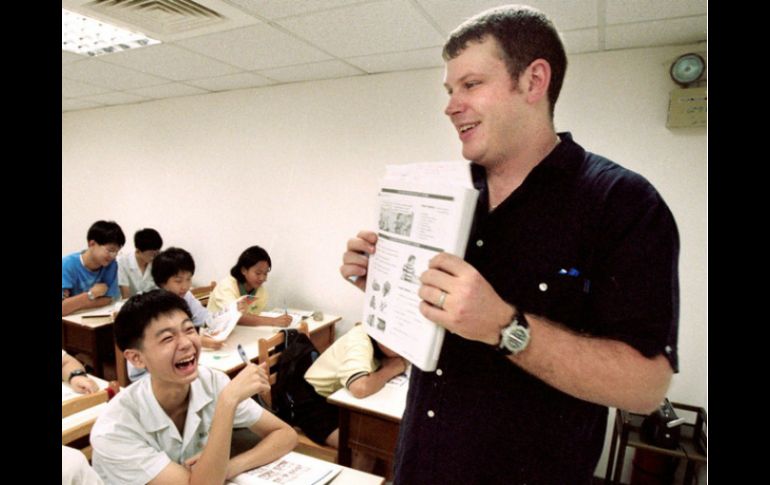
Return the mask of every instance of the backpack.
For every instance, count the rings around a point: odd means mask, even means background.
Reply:
[[[316,393],[314,388],[304,378],[305,373],[319,355],[318,351],[308,337],[295,329],[282,329],[285,335],[284,348],[277,362],[277,379],[272,391],[273,398],[272,403],[273,413],[286,422],[292,425],[297,424],[297,409],[319,399],[325,400]]]

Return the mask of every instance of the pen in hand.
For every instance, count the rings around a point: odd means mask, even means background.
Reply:
[[[250,361],[247,356],[241,344],[237,344],[237,350],[240,356],[244,363],[244,364],[249,365]]]

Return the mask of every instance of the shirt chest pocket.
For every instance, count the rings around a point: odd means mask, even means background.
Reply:
[[[587,331],[583,326],[583,316],[591,290],[591,281],[577,268],[569,267],[540,271],[530,276],[526,285],[527,303],[525,310],[564,324],[578,331]]]

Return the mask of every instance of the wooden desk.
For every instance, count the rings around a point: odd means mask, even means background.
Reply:
[[[393,464],[401,418],[405,408],[408,381],[405,376],[400,376],[389,382],[381,391],[362,399],[354,398],[347,389],[343,388],[329,396],[328,401],[339,407],[340,413],[338,463],[345,466],[350,466],[352,461],[352,451],[357,450],[386,461],[388,476],[392,473]]]
[[[107,403],[102,403],[62,418],[62,444],[66,445],[89,434],[92,427],[96,419],[103,409],[106,407]],[[62,382],[62,404],[65,404],[74,398],[83,395],[75,392],[67,383]],[[88,376],[95,380],[100,390],[108,388],[109,382],[92,375]]]
[[[200,364],[210,368],[218,369],[233,377],[244,367],[243,363],[237,351],[237,345],[241,343],[250,361],[256,362],[258,355],[258,339],[271,337],[280,331],[282,327],[264,326],[253,327],[241,325],[237,325],[227,339],[221,349],[215,350],[203,348],[201,352]],[[333,339],[335,324],[342,319],[338,316],[325,315],[323,320],[317,322],[311,318],[305,320],[308,324],[311,341],[318,339],[328,347],[329,338]],[[324,351],[316,344],[320,352]]]
[[[81,311],[62,317],[62,346],[69,354],[74,356],[79,353],[84,353],[90,357],[90,364],[95,374],[100,377],[104,378],[104,363],[108,361],[111,365],[115,360],[114,353],[113,319],[111,313],[117,310],[122,305],[123,301],[119,301],[103,307]],[[89,317],[89,315],[107,314],[109,316]]]

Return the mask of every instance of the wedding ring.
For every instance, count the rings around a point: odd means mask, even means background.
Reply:
[[[443,309],[443,306],[445,302],[447,295],[447,293],[445,291],[441,290],[441,293],[438,301],[436,305],[439,309]]]

